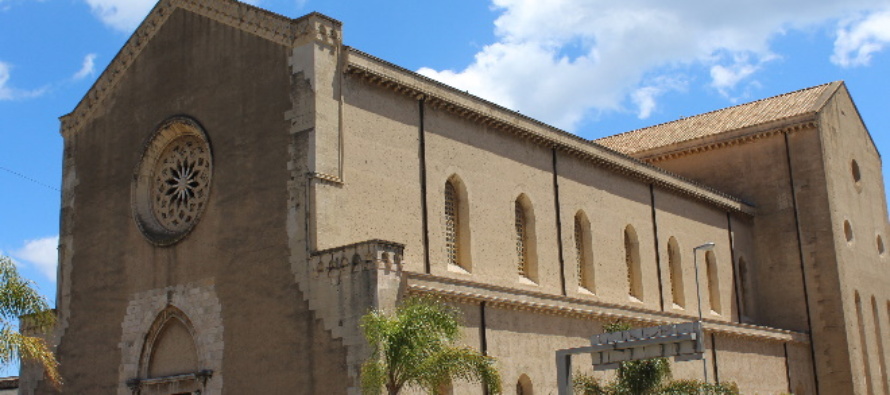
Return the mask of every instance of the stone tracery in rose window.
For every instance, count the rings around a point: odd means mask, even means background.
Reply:
[[[132,187],[132,205],[135,222],[144,235],[155,245],[163,246],[172,245],[186,236],[198,222],[202,213],[208,204],[212,178],[212,153],[206,134],[198,122],[182,115],[165,121],[147,141],[142,158],[137,166]]]
[[[159,158],[155,172],[153,196],[153,211],[160,224],[169,230],[176,231],[187,229],[193,222],[205,204],[209,185],[210,171],[210,158],[204,142],[195,136],[183,136],[169,144]]]

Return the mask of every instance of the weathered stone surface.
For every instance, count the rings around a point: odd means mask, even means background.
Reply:
[[[878,155],[843,83],[821,86],[817,106],[785,119],[738,123],[742,130],[701,131],[707,138],[648,148],[637,158],[625,156],[342,45],[341,23],[319,14],[290,19],[230,0],[162,0],[75,110],[61,121],[65,141],[58,292],[59,325],[53,335],[68,393],[128,393],[141,382],[146,393],[200,388],[206,394],[293,393],[358,394],[360,365],[370,354],[358,322],[369,309],[391,309],[408,294],[434,295],[453,303],[464,313],[464,342],[497,358],[507,389],[519,383],[541,394],[556,390],[554,350],[582,346],[609,321],[620,319],[645,327],[704,318],[709,376],[739,383],[744,393],[865,393],[886,391],[890,299],[883,241],[890,235]],[[213,182],[200,220],[180,239],[160,244],[145,237],[134,220],[131,184],[145,146],[160,124],[185,115],[202,126],[213,157]],[[191,336],[198,364],[160,366]],[[22,371],[22,393],[52,393],[32,365]],[[171,337],[156,361],[151,352],[170,316],[183,323]],[[459,179],[461,209],[446,215],[445,187]],[[700,378],[700,361],[676,362],[676,378]],[[455,382],[453,393],[481,393],[479,387]],[[714,242],[713,264],[694,247]],[[518,273],[519,250],[532,268],[525,277]],[[458,238],[462,255],[459,267],[449,254]],[[449,239],[449,221],[460,223],[461,237]],[[199,371],[167,376],[173,370],[195,365]],[[523,218],[517,222],[516,200],[521,199]],[[589,368],[589,356],[574,364]],[[591,239],[577,244],[576,234]],[[701,283],[701,307],[695,282]]]

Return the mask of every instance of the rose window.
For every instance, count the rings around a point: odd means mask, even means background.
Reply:
[[[156,169],[155,174],[153,197],[153,211],[160,224],[171,230],[183,230],[192,224],[205,203],[209,181],[209,155],[202,141],[192,136],[187,136],[172,142],[161,156]]]
[[[212,158],[209,144],[202,128],[193,119],[178,117],[166,122],[157,130],[147,146],[136,172],[133,187],[133,204],[134,214],[138,227],[149,240],[155,244],[163,246],[173,244],[187,235],[197,223],[208,201],[212,175]]]

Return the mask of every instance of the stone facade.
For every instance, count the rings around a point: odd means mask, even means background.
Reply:
[[[168,394],[200,391],[205,394],[288,393],[358,394],[359,367],[370,352],[357,323],[372,308],[390,309],[409,294],[444,297],[464,312],[464,342],[496,358],[508,391],[520,385],[525,393],[551,393],[556,388],[555,350],[582,346],[608,322],[618,319],[645,326],[692,321],[703,311],[709,378],[737,382],[745,393],[886,394],[890,304],[884,242],[889,233],[879,157],[842,82],[590,142],[438,83],[342,44],[341,23],[316,13],[293,20],[231,0],[161,0],[72,114],[61,118],[65,145],[56,347],[68,393]],[[22,393],[53,393],[29,365],[22,374]],[[675,362],[675,378],[701,378],[701,361]],[[453,393],[482,393],[479,387],[455,382]],[[715,242],[714,251],[694,253],[694,246]],[[589,366],[589,357],[579,357],[574,366]]]

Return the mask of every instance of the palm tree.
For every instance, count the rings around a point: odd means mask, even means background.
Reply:
[[[62,384],[58,371],[58,364],[52,351],[44,338],[55,325],[55,314],[50,308],[45,298],[34,289],[32,282],[21,277],[11,259],[0,255],[0,365],[6,366],[19,360],[36,363],[42,366],[48,379],[56,386]],[[24,332],[32,332],[33,336],[24,334],[19,329],[19,319],[26,327]]]
[[[361,375],[362,389],[365,394],[378,395],[384,387],[389,395],[396,395],[405,387],[414,387],[433,393],[457,379],[480,383],[486,388],[489,394],[499,394],[501,390],[500,376],[495,367],[495,360],[467,347],[454,345],[460,334],[459,311],[441,302],[427,298],[413,297],[404,301],[392,315],[379,311],[373,311],[363,316],[361,325],[367,339],[373,350],[371,358],[363,365]]]

